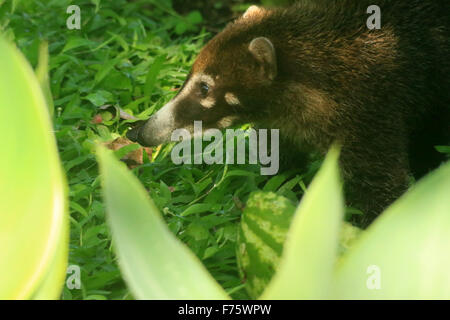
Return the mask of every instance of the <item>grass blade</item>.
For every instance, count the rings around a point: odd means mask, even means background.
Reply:
[[[50,86],[48,71],[49,56],[48,49],[48,42],[44,42],[40,45],[39,52],[39,61],[38,65],[36,69],[36,74],[46,101],[49,112],[51,117],[53,117],[54,111],[54,107],[52,95],[51,91]]]

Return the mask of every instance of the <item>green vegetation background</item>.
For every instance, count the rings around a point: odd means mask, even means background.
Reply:
[[[105,211],[101,196],[97,166],[94,151],[96,141],[110,142],[126,132],[130,121],[121,119],[117,107],[143,120],[177,93],[174,89],[181,86],[197,53],[212,34],[203,27],[204,19],[199,11],[193,10],[179,14],[172,7],[170,1],[147,1],[54,0],[50,1],[0,1],[0,34],[17,44],[34,68],[38,64],[39,45],[46,40],[49,44],[51,89],[55,107],[53,121],[61,158],[69,183],[71,233],[69,264],[81,266],[81,290],[64,288],[63,299],[132,299],[121,277],[112,248],[111,237],[104,218]],[[174,166],[168,158],[171,145],[153,151],[152,160],[144,155],[144,164],[133,170],[149,191],[159,209],[163,212],[170,229],[194,251],[221,285],[236,298],[247,298],[237,271],[235,257],[236,227],[242,208],[250,192],[259,189],[278,192],[296,202],[315,170],[301,176],[292,172],[270,178],[260,176],[256,166]],[[81,30],[67,30],[67,7],[73,3],[81,7]],[[236,5],[235,10],[244,10],[248,5]]]

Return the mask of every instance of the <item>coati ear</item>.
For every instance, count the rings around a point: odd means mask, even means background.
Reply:
[[[271,81],[275,79],[277,75],[277,61],[275,49],[272,43],[268,38],[264,37],[259,37],[252,40],[249,46],[249,50],[250,52],[261,66],[262,67],[263,75]]]

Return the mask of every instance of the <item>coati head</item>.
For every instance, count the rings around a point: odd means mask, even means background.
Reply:
[[[170,141],[172,132],[176,129],[188,129],[192,134],[194,121],[202,121],[203,130],[214,128],[222,129],[235,124],[251,122],[264,115],[265,93],[277,76],[277,59],[276,52],[271,40],[266,37],[256,35],[244,31],[250,27],[255,21],[264,17],[269,12],[252,5],[243,16],[211,40],[202,50],[197,58],[187,79],[177,95],[142,125],[131,130],[127,134],[128,138],[145,146],[155,146]]]

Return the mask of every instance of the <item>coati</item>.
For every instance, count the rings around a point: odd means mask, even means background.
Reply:
[[[171,132],[177,128],[191,128],[194,120],[202,120],[204,128],[223,128],[236,124],[253,123],[262,128],[278,128],[288,155],[300,161],[302,152],[316,151],[324,154],[335,140],[342,145],[340,163],[345,183],[346,196],[349,204],[361,209],[365,214],[359,224],[367,225],[408,188],[411,172],[417,179],[441,163],[442,159],[432,146],[448,144],[450,133],[450,0],[379,0],[375,2],[381,9],[381,29],[369,30],[366,24],[368,18],[367,9],[374,2],[365,0],[313,0],[299,2],[290,8],[269,10],[253,6],[207,43],[198,56],[184,85],[172,100],[141,126],[128,132],[128,138],[146,146],[153,146],[169,141]]]

